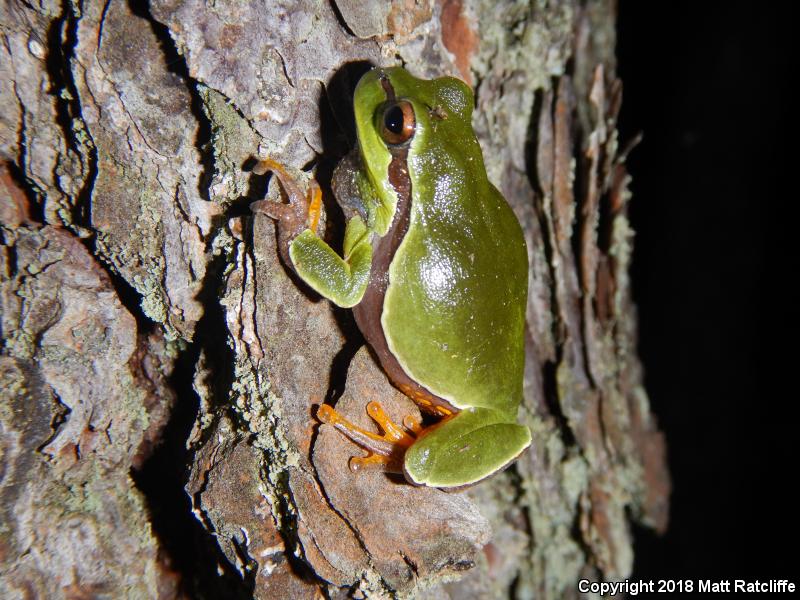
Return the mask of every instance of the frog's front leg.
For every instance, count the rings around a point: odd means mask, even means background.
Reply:
[[[252,211],[264,213],[278,222],[279,249],[284,262],[296,272],[311,288],[338,305],[345,308],[354,306],[361,300],[368,285],[372,259],[372,247],[369,233],[361,217],[357,216],[347,222],[344,243],[344,258],[338,256],[334,250],[316,234],[321,208],[321,191],[314,181],[305,195],[297,183],[280,164],[268,159],[260,161],[254,169],[257,174],[272,172],[277,176],[289,200],[289,204],[264,200],[255,202],[251,206]]]
[[[287,266],[292,267],[289,251],[292,241],[307,229],[316,233],[318,227],[321,208],[321,190],[314,180],[305,194],[297,183],[282,165],[270,159],[263,159],[258,162],[253,169],[254,174],[263,175],[271,171],[278,178],[289,200],[288,204],[266,200],[257,201],[251,204],[251,211],[264,213],[279,223],[279,250],[283,259]]]

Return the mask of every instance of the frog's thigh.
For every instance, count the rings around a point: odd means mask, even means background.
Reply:
[[[372,249],[370,244],[366,241],[355,245],[346,260],[341,258],[327,243],[307,229],[295,238],[290,245],[289,253],[294,267],[300,277],[317,292],[342,307],[352,307],[361,300],[368,284],[371,266]]]
[[[407,476],[415,483],[436,487],[451,487],[471,484],[499,471],[515,459],[531,442],[530,430],[525,426],[509,421],[508,417],[492,410],[479,408],[462,411],[423,435],[406,451],[404,465]]]

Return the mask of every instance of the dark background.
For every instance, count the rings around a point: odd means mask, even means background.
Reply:
[[[796,338],[790,326],[797,308],[796,278],[798,271],[791,243],[799,192],[791,186],[799,141],[794,135],[798,96],[788,90],[797,77],[795,31],[798,11],[787,2],[679,2],[661,3],[621,0],[619,9],[618,70],[625,86],[621,122],[623,140],[643,130],[645,140],[629,157],[633,195],[631,215],[636,234],[633,270],[634,295],[640,311],[640,350],[652,405],[667,436],[673,487],[670,528],[664,537],[637,530],[634,578],[788,578],[797,580],[797,521],[798,427],[793,408],[798,399]]]

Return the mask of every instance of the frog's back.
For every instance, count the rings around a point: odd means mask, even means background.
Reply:
[[[458,408],[484,407],[515,412],[521,396],[524,354],[524,326],[527,289],[527,254],[523,234],[515,215],[502,196],[487,179],[479,147],[470,128],[469,140],[441,138],[420,145],[409,156],[412,206],[408,229],[391,263],[382,319],[390,349],[403,368],[415,381]],[[474,149],[465,151],[464,144],[474,144]],[[425,172],[425,178],[414,175]]]

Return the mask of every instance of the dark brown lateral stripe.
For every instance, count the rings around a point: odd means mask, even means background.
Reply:
[[[407,165],[408,145],[387,146],[393,157],[388,169],[389,181],[398,194],[398,201],[392,223],[385,236],[373,239],[373,254],[369,285],[361,302],[353,308],[354,317],[362,333],[377,355],[383,368],[394,384],[419,405],[422,410],[432,414],[441,414],[435,407],[441,407],[453,414],[459,410],[445,400],[437,396],[410,378],[389,349],[381,322],[381,316],[386,292],[389,282],[389,266],[408,229],[411,209],[411,183]],[[396,98],[394,90],[387,77],[382,77],[381,82],[389,102],[394,102]]]

